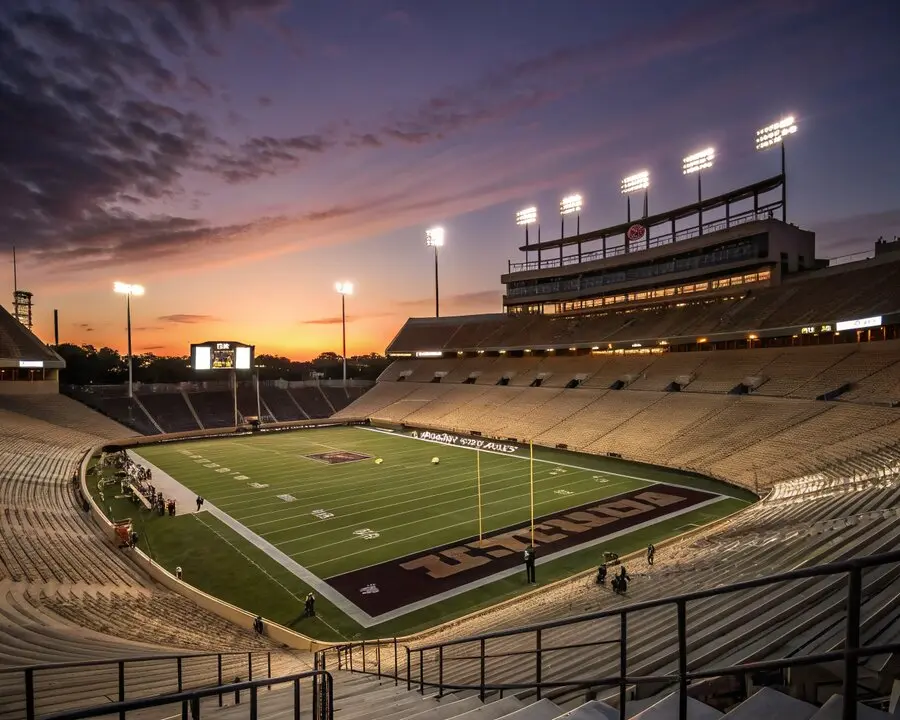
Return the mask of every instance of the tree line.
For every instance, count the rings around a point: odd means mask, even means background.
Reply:
[[[60,383],[67,385],[118,384],[127,382],[128,374],[127,356],[109,347],[96,348],[92,345],[61,344],[54,349],[66,361],[66,368],[60,372]],[[282,356],[261,354],[254,357],[260,380],[281,380],[342,379],[342,364],[340,355],[333,352],[324,352],[311,361],[295,361]],[[172,383],[221,379],[226,377],[215,372],[195,372],[191,369],[189,356],[159,356],[152,353],[146,353],[133,356],[133,380],[142,383]],[[392,362],[383,355],[373,353],[347,358],[347,374],[350,379],[374,380]],[[238,377],[250,377],[250,373],[244,372]]]

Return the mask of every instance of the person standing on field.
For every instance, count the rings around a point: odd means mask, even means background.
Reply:
[[[536,555],[534,545],[529,545],[524,552],[524,561],[526,569],[526,582],[532,584],[536,584],[535,573],[535,565]]]

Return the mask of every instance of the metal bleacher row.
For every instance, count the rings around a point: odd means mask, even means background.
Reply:
[[[876,449],[900,440],[900,341],[815,347],[720,351],[627,356],[608,355],[558,358],[462,358],[397,361],[389,367],[375,388],[335,417],[368,417],[372,420],[510,438],[598,454],[617,453],[628,459],[702,472],[756,489],[766,489],[776,481],[802,474],[808,467],[840,460],[862,449]],[[738,395],[726,391],[744,384],[749,368],[758,384],[751,392]],[[841,387],[849,388],[833,401],[815,400]],[[566,387],[574,377],[581,383],[575,389]],[[680,382],[678,393],[665,389]],[[509,385],[496,385],[504,377]],[[541,377],[540,387],[530,386]]]
[[[71,388],[67,391],[79,400],[112,418],[147,435],[229,427],[234,426],[234,395],[229,389],[184,389],[177,385],[152,385],[139,388],[131,400],[123,395],[123,387],[107,388]],[[239,385],[237,395],[239,419],[260,415],[264,422],[286,422],[324,418],[345,407],[362,394],[368,387],[360,385],[336,386],[313,384],[284,387],[262,384],[260,388],[260,401],[258,406],[255,388]]]
[[[308,668],[306,661],[207,611],[150,581],[112,542],[102,535],[82,507],[71,479],[86,451],[107,440],[135,434],[68,397],[56,395],[27,397],[0,395],[0,669],[29,664],[193,651],[244,650],[272,651],[273,673]],[[46,671],[36,676],[36,688],[42,699],[37,709],[40,714],[72,706],[104,703],[116,693],[115,667],[106,673],[90,669]],[[175,689],[171,662],[146,663],[139,674],[130,674],[127,689],[131,698]],[[0,672],[0,719],[19,720],[25,716],[22,675]],[[184,665],[185,683],[208,683],[215,678],[216,665]],[[238,660],[226,659],[225,672],[243,674]]]

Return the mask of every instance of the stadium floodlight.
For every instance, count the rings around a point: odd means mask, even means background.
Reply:
[[[573,194],[563,198],[560,203],[560,214],[563,215],[577,213],[582,209],[583,201],[581,194]]]
[[[525,226],[527,232],[527,225],[537,222],[537,208],[533,206],[519,211],[516,214],[516,224],[520,226]]]
[[[529,229],[529,225],[537,222],[537,208],[533,206],[516,212],[516,225],[525,227],[526,265],[528,261]],[[540,231],[538,227],[538,242],[540,242]]]
[[[756,131],[756,150],[764,150],[783,142],[785,137],[797,132],[797,127],[794,116],[789,116]]]
[[[346,387],[347,381],[346,339],[346,296],[353,294],[354,287],[352,282],[344,281],[335,282],[335,289],[341,295],[342,321],[342,355],[343,377],[343,382]]]
[[[133,398],[133,363],[132,346],[131,321],[130,300],[132,296],[143,296],[145,292],[145,288],[141,285],[137,284],[132,284],[116,281],[114,284],[114,292],[126,295],[127,321],[127,339],[128,361],[128,399]]]
[[[709,146],[708,148],[688,156],[683,159],[683,174],[687,175],[694,173],[698,173],[705,169],[709,169],[713,166],[715,158],[715,149]]]
[[[683,158],[683,174],[686,175],[696,173],[697,177],[698,201],[698,222],[699,234],[703,234],[702,190],[702,171],[713,166],[715,158],[715,150],[712,146]]]
[[[785,148],[784,139],[798,131],[795,117],[791,115],[758,130],[755,137],[756,149],[760,151],[766,150],[774,146],[780,146],[782,191],[782,220],[786,222],[787,190]]]
[[[571,214],[576,214],[576,235],[580,235],[580,211],[583,205],[583,200],[581,194],[571,194],[564,197],[560,202],[561,228],[561,238],[565,237],[564,228],[565,216]]]
[[[434,248],[442,247],[444,244],[445,232],[443,227],[436,227],[426,231],[426,245]]]
[[[650,182],[649,176],[649,171],[645,170],[623,178],[621,182],[621,193],[626,195],[627,214],[628,222],[631,223],[631,218],[630,195],[635,192],[643,190],[644,194],[643,218],[648,216],[648,190]],[[647,241],[649,244],[649,233],[647,233]]]
[[[621,193],[626,195],[640,190],[647,190],[649,187],[649,171],[643,171],[624,178],[621,182]]]
[[[439,312],[439,272],[438,249],[444,245],[445,231],[443,227],[434,227],[426,231],[426,245],[434,248],[435,295],[435,317],[440,317]]]

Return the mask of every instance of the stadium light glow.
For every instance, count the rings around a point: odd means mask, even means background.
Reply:
[[[444,244],[445,232],[443,227],[435,227],[426,231],[426,245],[430,247],[436,247],[434,248],[442,247]]]
[[[516,213],[516,224],[520,226],[525,226],[537,222],[537,207],[530,207],[521,210]]]
[[[116,281],[113,288],[115,293],[126,295],[127,329],[128,371],[128,399],[133,398],[133,363],[130,302],[132,296],[142,296],[145,292],[144,286],[137,284],[132,284]]]
[[[145,294],[145,289],[142,285],[136,284],[130,284],[116,281],[114,284],[114,292],[127,295],[141,296]]]
[[[783,142],[785,137],[797,132],[797,127],[794,116],[789,116],[756,131],[756,150],[764,150]]]
[[[649,188],[649,171],[643,171],[624,178],[621,182],[621,194],[627,194]]]
[[[715,158],[715,149],[710,147],[683,158],[683,174],[687,175],[707,169],[713,166]]]
[[[560,203],[560,214],[563,215],[571,214],[579,212],[582,208],[583,204],[583,197],[579,194],[572,194],[563,198]]]
[[[434,267],[435,289],[435,317],[440,317],[439,308],[439,272],[438,249],[444,245],[445,232],[443,227],[434,227],[426,231],[426,245],[434,248]]]
[[[342,281],[344,282],[338,282],[335,284],[335,288],[338,293],[344,295],[352,295],[353,293],[354,287],[352,282]]]

